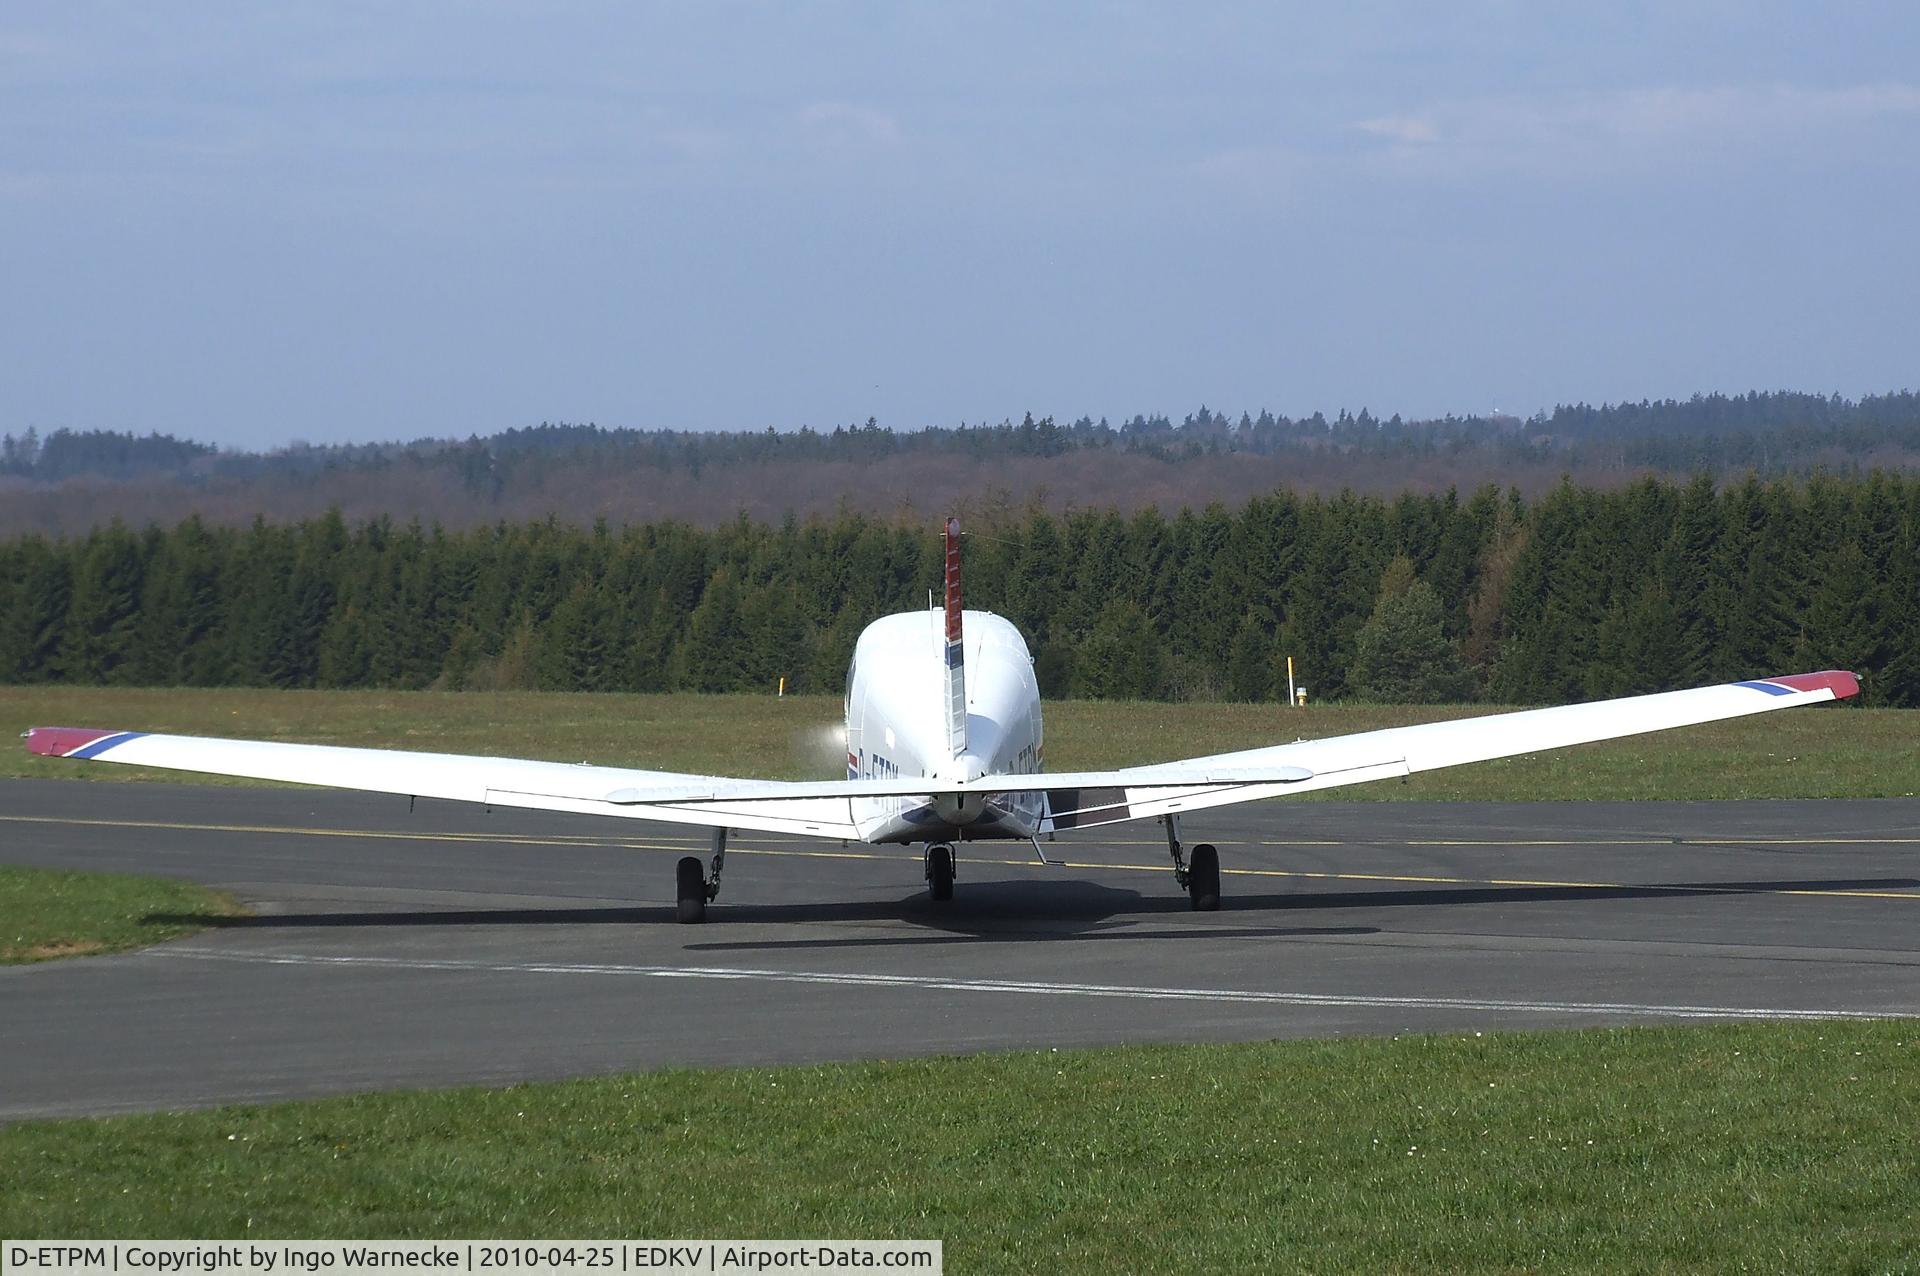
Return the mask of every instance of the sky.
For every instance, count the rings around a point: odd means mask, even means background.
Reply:
[[[465,435],[553,421],[700,429],[824,428],[874,418],[897,429],[1043,415],[1350,410],[1417,417],[1764,388],[1862,394],[1920,386],[1920,5],[1847,3],[1033,4],[805,3],[124,3],[12,0],[0,10],[0,433],[62,428],[162,431],[235,447]]]

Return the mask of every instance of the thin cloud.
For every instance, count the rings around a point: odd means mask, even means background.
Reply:
[[[1391,116],[1359,121],[1355,127],[1364,132],[1401,144],[1422,145],[1438,141],[1440,137],[1438,127],[1432,119],[1422,116]]]
[[[0,200],[8,201],[41,198],[53,190],[53,180],[45,173],[0,171]]]
[[[660,128],[652,136],[659,144],[686,159],[704,161],[720,159],[728,156],[738,148],[738,140],[732,132],[721,128],[698,125],[677,125]]]
[[[815,102],[802,107],[797,118],[804,133],[815,144],[837,148],[892,147],[905,139],[902,127],[892,115],[874,108],[848,102]]]
[[[1920,112],[1920,86],[1892,83],[1824,88],[1781,85],[1698,88],[1659,87],[1539,98],[1507,97],[1468,100],[1355,121],[1354,129],[1382,142],[1381,153],[1389,163],[1418,171],[1443,166],[1457,169],[1645,166],[1675,152],[1693,155],[1719,147],[1767,147],[1802,141]]]

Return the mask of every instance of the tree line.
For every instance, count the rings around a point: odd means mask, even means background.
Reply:
[[[1024,512],[970,530],[964,555],[967,605],[1006,614],[1026,633],[1048,696],[1264,700],[1284,697],[1287,656],[1314,697],[1550,703],[1825,667],[1859,671],[1867,703],[1920,706],[1920,479],[1878,472],[1858,479],[1641,481],[1613,491],[1563,484],[1531,502],[1513,490],[1384,497],[1271,493],[1232,510]],[[380,519],[350,525],[336,513],[295,523],[214,528],[196,518],[138,531],[116,523],[64,540],[31,535],[0,542],[0,682],[126,685],[746,691],[839,691],[860,629],[879,614],[928,605],[942,567],[937,528],[849,514],[773,525],[740,519],[710,530],[673,523],[578,528],[552,520],[457,531]]]
[[[1176,420],[1164,414],[1137,414],[1116,424],[1084,415],[1068,423],[1028,414],[1020,421],[893,429],[874,420],[826,429],[719,431],[620,428],[548,422],[486,436],[367,444],[295,445],[269,452],[227,451],[170,436],[62,429],[0,437],[0,473],[49,484],[81,476],[123,480],[143,475],[169,475],[188,482],[289,477],[412,466],[453,471],[473,492],[496,495],[509,486],[536,482],[553,468],[585,459],[635,469],[698,473],[715,467],[816,461],[869,463],[912,454],[1011,459],[1117,449],[1171,461],[1222,452],[1270,455],[1330,450],[1361,455],[1423,456],[1469,452],[1510,460],[1550,453],[1576,467],[1591,459],[1671,470],[1783,470],[1896,448],[1920,451],[1920,395],[1907,391],[1851,398],[1782,391],[1593,405],[1561,405],[1525,419],[1497,413],[1429,418],[1376,417],[1368,409],[1295,417],[1270,411],[1223,413],[1204,405]]]
[[[1565,474],[1582,483],[1617,488],[1645,474],[1804,477],[1816,472],[1864,478],[1870,467],[1920,471],[1920,396],[1905,392],[1852,399],[1782,392],[1559,408],[1525,419],[1500,414],[1415,420],[1341,411],[1332,418],[1220,412],[1204,406],[1180,418],[1141,414],[1116,424],[1084,417],[896,430],[874,422],[825,430],[707,432],[548,424],[465,439],[282,448],[262,453],[222,450],[171,437],[60,430],[0,438],[0,539],[35,532],[72,537],[118,516],[131,526],[170,525],[196,511],[207,523],[243,527],[261,510],[284,522],[316,519],[335,506],[354,524],[385,514],[464,530],[556,516],[583,529],[602,516],[617,526],[677,519],[710,528],[740,511],[763,520],[832,518],[843,508],[882,519],[1044,508],[1059,516],[1071,507],[1176,510],[1217,500],[1237,504],[1280,486],[1332,496],[1345,488],[1389,497],[1403,490],[1467,492],[1492,481],[1539,499]]]

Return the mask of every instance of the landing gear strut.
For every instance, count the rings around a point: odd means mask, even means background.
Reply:
[[[724,860],[727,830],[719,827],[712,832],[712,853],[710,877],[698,856],[685,856],[678,861],[676,876],[677,898],[676,917],[682,923],[704,922],[707,903],[717,897]]]
[[[926,850],[925,871],[929,886],[930,898],[938,903],[952,900],[955,877],[955,855],[953,845],[944,843],[929,843]]]
[[[1189,894],[1192,909],[1196,911],[1217,911],[1220,905],[1220,885],[1218,851],[1212,844],[1198,844],[1193,847],[1190,860],[1183,855],[1176,815],[1162,816],[1177,884]]]

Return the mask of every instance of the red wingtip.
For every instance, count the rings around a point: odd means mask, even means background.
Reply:
[[[1836,699],[1846,699],[1857,695],[1859,691],[1858,677],[1853,673],[1842,669],[1768,678],[1766,681],[1802,692],[1816,691],[1826,689],[1831,691]]]
[[[52,757],[64,757],[97,741],[121,733],[111,730],[62,727],[35,727],[29,729],[24,736],[29,751],[38,755]]]

